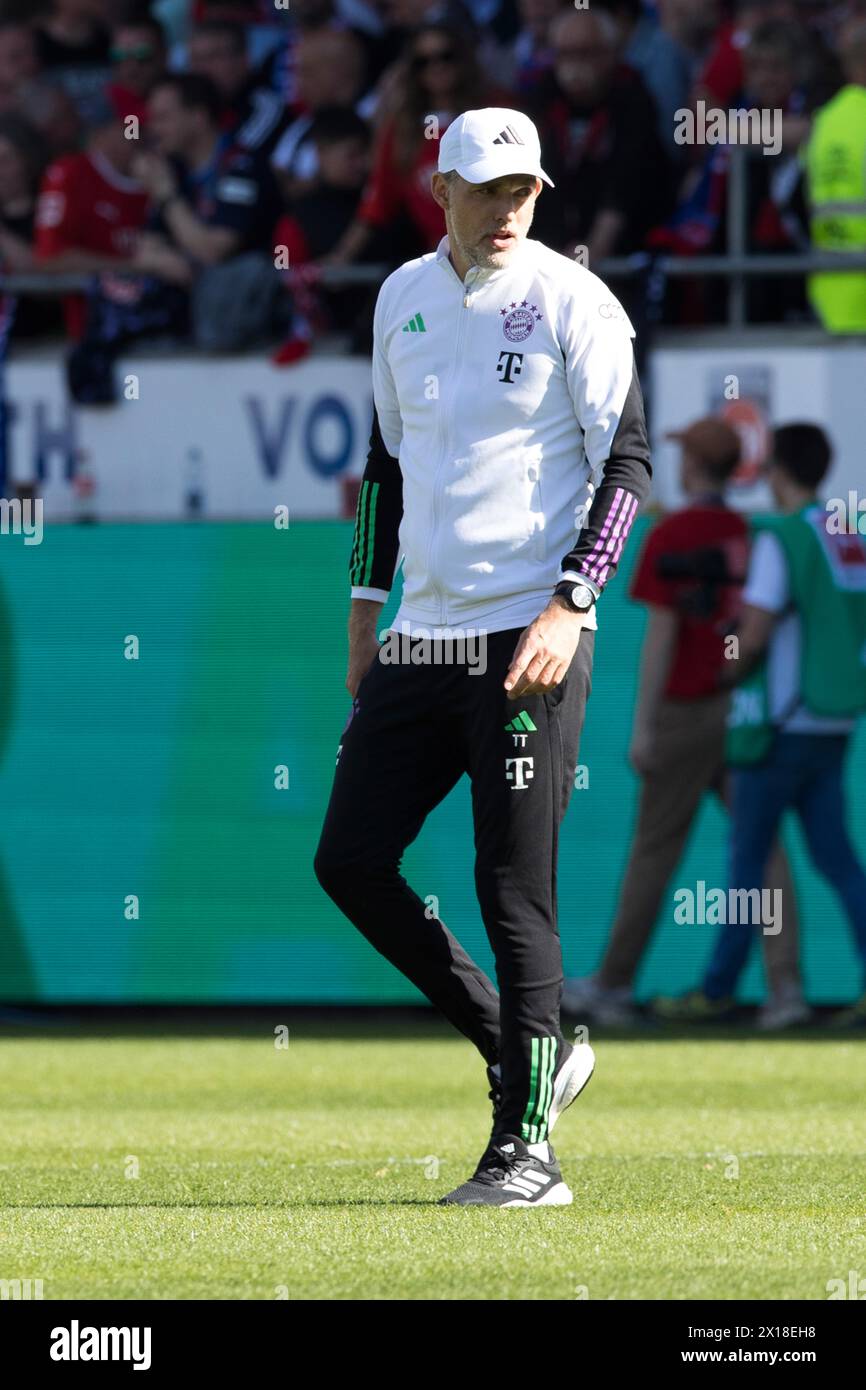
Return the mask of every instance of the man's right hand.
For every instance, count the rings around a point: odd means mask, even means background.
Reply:
[[[377,658],[381,646],[374,631],[350,638],[348,670],[346,680],[346,687],[353,700],[363,678]]]

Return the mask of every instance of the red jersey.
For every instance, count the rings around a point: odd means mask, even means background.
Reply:
[[[387,226],[402,212],[406,213],[416,228],[421,242],[427,251],[434,250],[446,231],[443,211],[434,200],[430,191],[431,174],[437,169],[439,141],[423,139],[418,141],[411,166],[405,170],[399,166],[396,155],[394,122],[390,121],[384,127],[376,146],[370,178],[359,207],[358,216],[360,220],[379,228]]]
[[[676,648],[664,694],[668,698],[688,700],[716,693],[724,658],[724,637],[733,630],[748,562],[748,527],[742,516],[721,504],[708,503],[689,506],[666,517],[653,528],[644,545],[631,583],[631,594],[636,600],[677,611],[679,618]]]
[[[68,250],[82,250],[111,257],[126,259],[133,253],[136,234],[144,223],[149,199],[138,183],[121,175],[99,152],[86,152],[63,157],[49,165],[43,178],[37,204],[35,227],[35,251],[37,259],[49,260]],[[80,337],[84,318],[84,303],[81,296],[68,296],[65,305],[68,332],[74,337]]]

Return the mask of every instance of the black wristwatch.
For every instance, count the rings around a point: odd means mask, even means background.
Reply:
[[[563,597],[568,607],[575,613],[585,613],[589,611],[601,593],[595,585],[585,580],[577,582],[569,580],[563,580],[555,586],[554,593]]]

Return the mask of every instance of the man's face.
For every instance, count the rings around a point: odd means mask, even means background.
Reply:
[[[208,77],[224,97],[230,99],[245,83],[248,73],[246,53],[235,48],[228,34],[192,33],[189,42],[189,68],[191,72]]]
[[[348,32],[324,30],[302,36],[295,50],[295,77],[299,101],[312,110],[316,110],[337,100],[344,105],[352,105],[360,94],[361,62],[356,40]]]
[[[148,110],[148,130],[153,143],[160,152],[167,155],[183,153],[190,130],[190,124],[193,114],[183,106],[176,91],[167,87],[158,87],[150,99]]]
[[[481,184],[471,184],[457,174],[449,183],[438,172],[433,178],[433,193],[436,200],[445,210],[448,233],[452,248],[457,249],[470,264],[489,269],[498,269],[507,265],[528,233],[532,221],[536,199],[541,187],[541,180],[529,175],[509,175]]]

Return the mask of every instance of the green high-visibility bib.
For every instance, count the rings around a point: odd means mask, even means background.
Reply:
[[[789,516],[754,518],[753,530],[770,530],[781,543],[788,568],[791,606],[799,616],[802,634],[799,703],[815,716],[840,719],[857,717],[866,707],[866,539],[858,533],[835,533],[828,529],[828,513],[822,504],[816,502]],[[775,732],[769,706],[766,657],[747,680],[735,689],[728,721],[727,760],[736,765],[757,762],[767,755]]]
[[[806,176],[812,246],[821,251],[866,251],[866,87],[852,84],[845,87],[815,115],[811,135],[802,156]],[[827,331],[842,333],[866,332],[866,275],[865,271],[815,274],[808,278],[808,293],[813,307]]]

